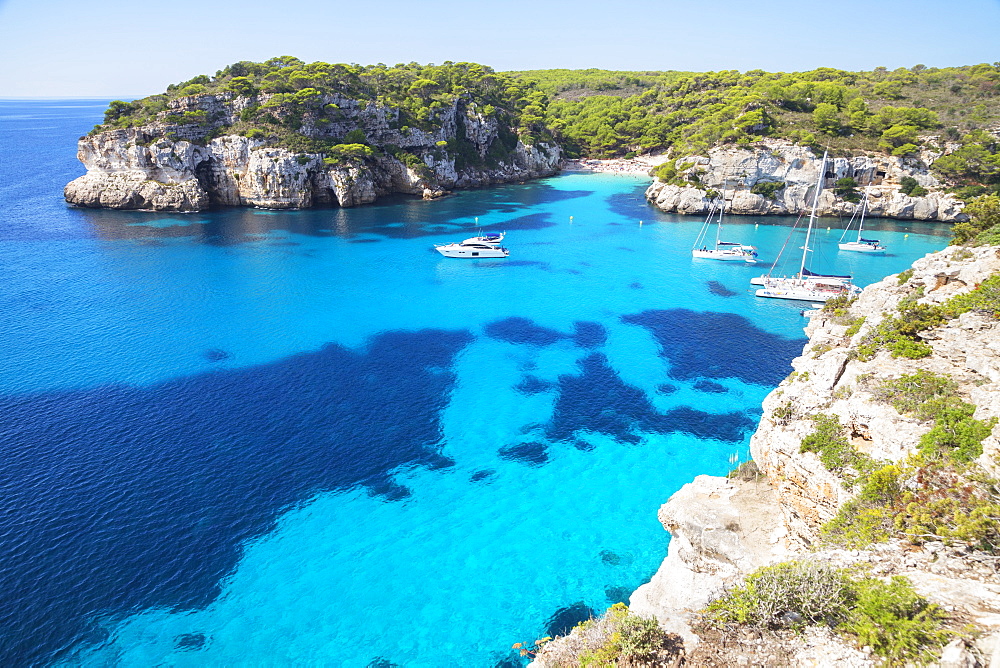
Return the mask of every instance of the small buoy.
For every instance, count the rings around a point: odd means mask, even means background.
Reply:
[[[828,226],[826,229],[828,231],[830,231],[831,227]]]
[[[759,223],[757,223],[756,225],[755,223],[755,228],[759,227]]]
[[[904,234],[904,238],[906,238],[910,235],[908,234]]]
[[[639,222],[640,227],[641,226],[643,225],[643,221],[641,219]]]

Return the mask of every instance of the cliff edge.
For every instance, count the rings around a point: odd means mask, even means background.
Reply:
[[[667,557],[653,578],[633,593],[628,604],[632,614],[657,620],[661,629],[683,639],[683,649],[652,665],[732,666],[737,665],[848,666],[900,665],[848,640],[824,625],[765,631],[705,625],[705,607],[762,567],[802,560],[863,573],[886,582],[899,575],[945,616],[952,640],[934,649],[935,666],[1000,666],[1000,523],[996,477],[1000,447],[1000,246],[952,247],[917,260],[912,269],[868,287],[857,300],[813,312],[806,330],[809,340],[789,375],[764,401],[761,421],[750,442],[754,471],[725,478],[700,476],[673,495],[659,511],[659,519],[671,536]],[[535,666],[567,666],[562,638],[539,651]]]
[[[309,63],[284,56],[261,63],[240,62],[210,77],[203,75],[168,89],[166,93],[130,102],[112,101],[103,123],[78,141],[78,155],[88,172],[65,186],[65,200],[73,206],[170,211],[195,211],[214,206],[248,206],[279,209],[367,204],[386,194],[403,193],[435,198],[453,189],[532,179],[557,173],[562,153],[532,110],[544,102],[537,93],[482,65],[450,62],[440,66],[401,65],[355,66]]]

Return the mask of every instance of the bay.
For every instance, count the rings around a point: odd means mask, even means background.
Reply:
[[[0,448],[0,576],[0,662],[102,665],[518,665],[510,645],[558,632],[622,599],[654,573],[669,539],[656,520],[656,508],[696,474],[721,474],[743,459],[764,397],[788,372],[803,343],[801,303],[756,299],[747,281],[772,263],[793,221],[787,218],[730,218],[726,235],[761,249],[758,266],[692,260],[689,251],[702,220],[659,213],[641,197],[648,178],[572,173],[534,182],[463,192],[433,203],[393,197],[369,207],[284,212],[235,209],[189,214],[80,210],[62,203],[61,186],[84,171],[74,159],[75,138],[99,120],[107,101],[0,101],[0,239],[4,248],[0,289]],[[947,244],[948,225],[875,219],[870,228],[890,250],[883,258],[835,252],[841,220],[822,221],[813,269],[853,273],[864,286]],[[470,237],[479,230],[507,231],[508,260],[442,259],[432,245]]]

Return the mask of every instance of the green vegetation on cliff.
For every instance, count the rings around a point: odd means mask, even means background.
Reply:
[[[871,393],[874,401],[892,406],[899,414],[929,426],[916,445],[917,453],[903,462],[876,461],[858,452],[847,438],[846,429],[834,415],[814,415],[815,431],[801,440],[801,452],[817,452],[824,467],[838,475],[857,495],[839,509],[837,516],[822,529],[830,542],[855,547],[900,537],[917,543],[933,540],[963,543],[991,553],[1000,552],[1000,483],[976,463],[983,453],[983,443],[997,424],[997,418],[975,419],[976,406],[961,396],[958,385],[952,378],[919,368],[913,374],[881,379],[870,373],[857,377],[857,387]],[[911,287],[896,309],[866,333],[850,355],[863,360],[872,360],[881,349],[893,356],[920,359],[934,352],[923,333],[971,311],[993,319],[1000,318],[1000,275],[994,273],[970,290],[938,304],[920,303],[923,287]],[[986,196],[975,199],[969,206],[971,222],[956,226],[954,243],[974,246],[996,238],[1000,229],[1000,197]],[[850,314],[851,301],[831,301],[824,310],[845,325],[855,319]],[[966,247],[952,251],[952,260],[967,257],[972,253]],[[907,287],[914,271],[900,273],[898,285]]]
[[[970,201],[964,212],[971,216],[968,222],[956,223],[953,227],[953,234],[952,245],[1000,245],[1000,196],[994,195],[982,195]]]
[[[953,127],[958,133],[948,138],[956,141],[962,134],[996,123],[1000,116],[1000,66],[982,64],[969,67],[876,69],[870,72],[851,72],[827,68],[798,73],[770,73],[760,70],[699,73],[544,70],[512,73],[556,97],[550,105],[549,119],[571,140],[580,135],[580,149],[593,153],[603,151],[618,155],[639,148],[679,148],[701,150],[719,141],[748,141],[767,134],[805,142],[821,140],[824,145],[872,150],[881,149],[901,154],[900,147],[914,143],[920,130]],[[564,91],[575,91],[575,99],[564,99]],[[584,143],[582,134],[595,138]],[[638,88],[638,94],[622,95]]]
[[[494,163],[508,156],[520,139],[526,143],[551,139],[543,120],[549,97],[528,83],[475,63],[373,65],[366,66],[317,62],[307,64],[294,57],[284,56],[261,63],[242,61],[221,69],[213,76],[201,75],[167,88],[165,93],[130,102],[112,101],[97,131],[161,124],[163,133],[203,142],[224,134],[240,134],[296,151],[322,153],[332,161],[370,157],[373,145],[362,130],[363,121],[378,122],[363,113],[370,104],[382,110],[389,127],[405,138],[411,130],[438,131],[447,123],[454,123],[454,138],[433,148],[438,154],[451,153],[461,169],[462,163]],[[464,133],[466,117],[496,123],[497,135],[484,158],[477,152]],[[392,145],[379,145],[373,149],[398,156],[408,164],[414,162],[414,156]],[[225,103],[240,111],[226,114]]]
[[[926,149],[940,155],[931,168],[963,199],[1000,192],[1000,139],[990,131],[1000,127],[1000,63],[944,68],[915,67],[854,72],[825,68],[804,72],[727,71],[703,73],[588,70],[542,70],[502,73],[474,63],[371,65],[308,63],[286,55],[262,63],[238,62],[211,75],[201,75],[169,87],[165,93],[132,102],[112,101],[99,130],[147,125],[154,120],[171,127],[167,129],[202,142],[224,133],[239,133],[302,152],[324,152],[341,143],[368,143],[343,138],[358,109],[373,104],[389,112],[391,130],[440,130],[455,106],[474,117],[496,120],[501,134],[486,156],[473,155],[461,131],[453,143],[437,150],[458,156],[462,163],[493,163],[507,156],[519,137],[526,143],[556,139],[569,157],[615,157],[637,152],[673,150],[675,154],[699,153],[719,144],[747,145],[766,137],[831,148],[836,153],[883,153],[906,158]],[[198,95],[244,100],[238,118],[221,118],[217,107],[197,102]],[[903,191],[915,196],[924,194],[917,182],[901,184]],[[764,196],[772,196],[782,185],[776,183]]]
[[[810,416],[815,424],[813,432],[801,440],[800,452],[815,452],[826,469],[835,473],[842,478],[844,486],[849,486],[860,478],[862,479],[875,468],[875,461],[870,457],[857,451],[844,436],[844,429],[836,415],[817,414]]]
[[[888,350],[893,357],[918,359],[929,356],[933,350],[923,338],[922,333],[934,327],[942,325],[966,312],[976,310],[1000,318],[1000,275],[992,275],[970,292],[956,296],[941,304],[918,303],[917,299],[922,295],[922,289],[916,289],[897,306],[896,314],[889,314],[874,328],[868,332],[851,355],[863,361],[869,361],[881,350]]]
[[[937,658],[935,649],[946,643],[951,635],[943,628],[944,612],[917,594],[907,579],[895,576],[888,582],[847,569],[834,567],[817,561],[804,560],[781,563],[761,568],[747,576],[742,583],[730,589],[707,607],[708,619],[717,624],[740,624],[762,629],[796,628],[825,625],[853,638],[859,646],[868,646],[895,665],[911,661],[923,663]]]
[[[1000,275],[992,275],[975,287],[972,291],[953,297],[942,304],[926,304],[918,301],[923,294],[923,287],[914,288],[897,306],[896,312],[888,314],[878,325],[868,332],[851,355],[863,361],[871,360],[881,350],[888,350],[893,357],[918,359],[929,356],[932,350],[921,334],[934,327],[942,325],[966,312],[975,310],[1000,319]],[[976,246],[986,244],[1000,244],[1000,195],[982,195],[971,200],[964,211],[970,215],[970,221],[954,224],[951,244],[959,246]],[[912,269],[899,273],[898,282],[900,286],[906,285],[913,274]],[[849,303],[830,301],[825,308],[848,307]],[[953,253],[953,259],[959,259],[970,251],[960,248]]]
[[[838,151],[882,152],[898,156],[914,155],[921,147],[939,149],[948,141],[961,147],[934,166],[939,175],[962,189],[959,196],[967,197],[1000,189],[1000,153],[996,137],[982,130],[1000,125],[1000,64],[981,64],[967,67],[929,68],[921,65],[893,70],[878,68],[870,72],[850,72],[828,68],[799,73],[770,73],[759,70],[702,73],[545,70],[513,73],[552,96],[545,118],[570,156],[613,157],[636,151],[673,149],[678,153],[701,152],[719,143],[748,144],[764,137],[777,137],[808,145],[822,145]],[[939,138],[931,143],[921,138],[929,134]]]
[[[598,617],[581,622],[572,631],[574,643],[551,643],[548,637],[535,641],[536,650],[526,643],[516,643],[513,647],[521,657],[543,655],[545,665],[557,667],[598,668],[610,668],[616,666],[648,666],[675,665],[673,660],[678,658],[678,642],[659,627],[656,619],[633,615],[624,603],[616,603]]]
[[[670,83],[695,74],[691,72],[669,71],[614,71],[591,68],[582,70],[557,69],[508,72],[513,76],[532,81],[538,89],[558,100],[576,100],[595,95],[607,95],[625,97],[642,92],[655,86]]]

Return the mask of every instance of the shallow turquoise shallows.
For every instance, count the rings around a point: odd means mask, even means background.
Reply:
[[[58,178],[73,178],[74,165],[47,177],[37,172],[6,174],[3,275],[0,291],[0,408],[5,416],[0,565],[5,584],[0,652],[5,661],[134,666],[498,666],[521,665],[510,645],[558,632],[626,597],[657,570],[670,538],[655,519],[658,506],[697,474],[722,474],[745,459],[763,398],[786,374],[804,342],[802,303],[757,299],[747,281],[770,268],[793,219],[731,218],[724,237],[759,247],[758,266],[691,259],[701,219],[658,214],[641,196],[648,178],[572,173],[532,183],[465,192],[432,203],[399,198],[361,209],[282,212],[229,210],[187,215],[71,210],[59,203]],[[842,221],[822,219],[812,269],[851,274],[864,286],[945,245],[948,226],[873,220],[869,231],[890,249],[883,258],[835,251]],[[6,128],[17,151],[44,144],[60,165],[70,159],[72,140],[100,110],[8,103]],[[473,236],[478,231],[506,231],[509,259],[446,260],[432,246]]]

